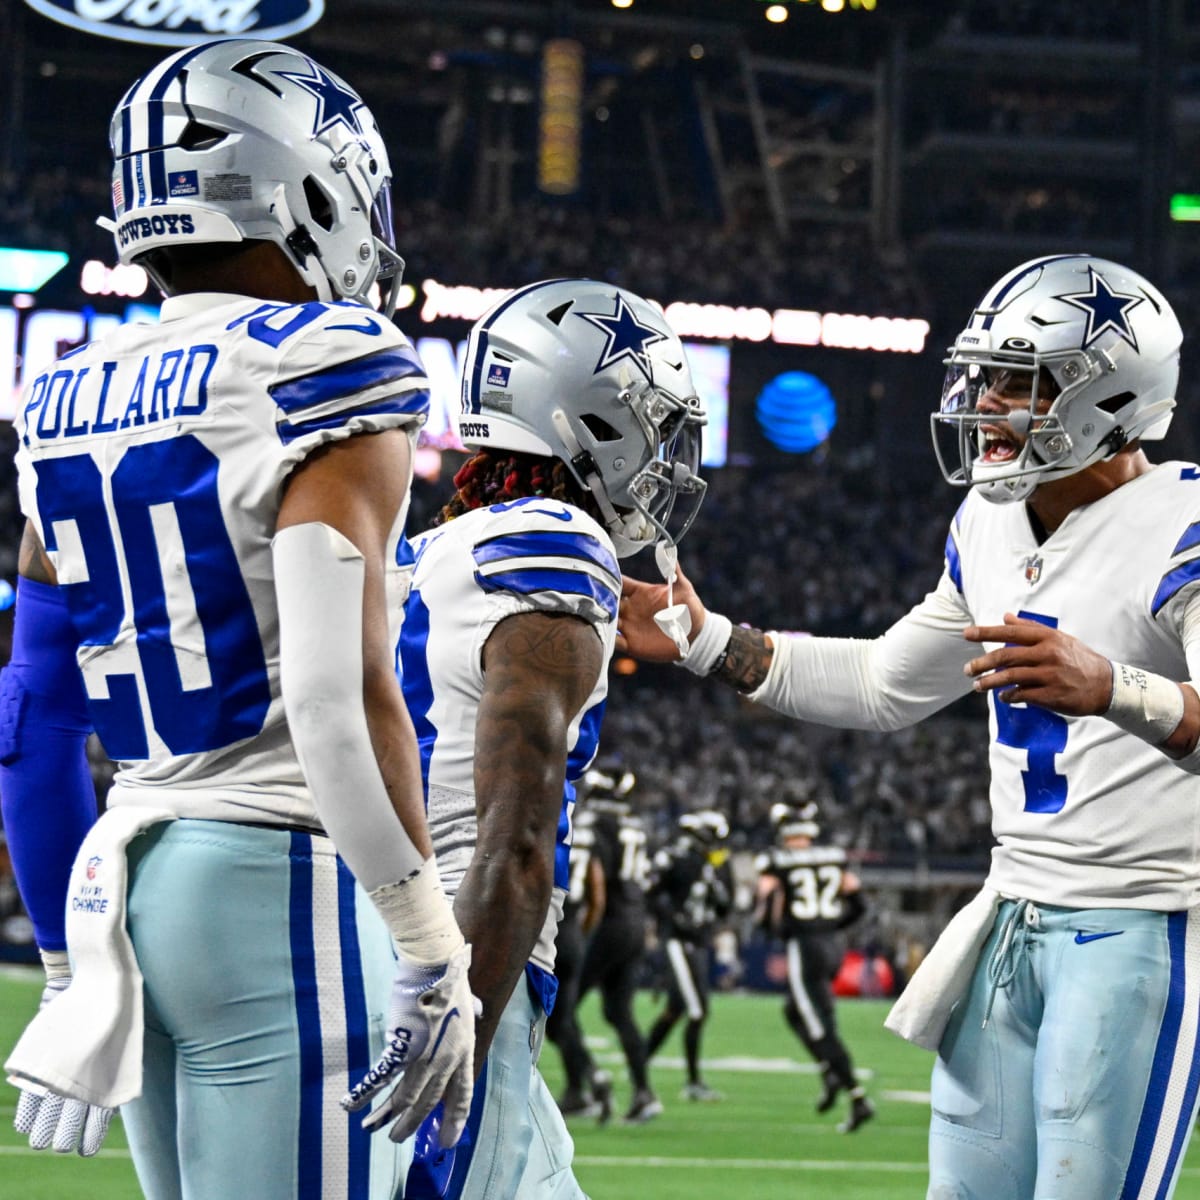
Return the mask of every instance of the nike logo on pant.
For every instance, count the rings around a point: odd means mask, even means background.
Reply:
[[[1082,945],[1090,942],[1119,935],[1125,931],[1114,931],[1094,933],[1085,933],[1081,931],[1076,931],[1074,940],[1076,944]]]

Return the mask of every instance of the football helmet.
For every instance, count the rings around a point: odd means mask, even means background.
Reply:
[[[1023,500],[1042,482],[1071,475],[1114,454],[1133,439],[1156,440],[1165,436],[1174,409],[1182,330],[1172,308],[1160,292],[1139,274],[1114,262],[1083,254],[1037,258],[1010,271],[988,291],[949,351],[940,409],[931,418],[935,449],[944,476],[951,484],[974,487],[995,503]],[[1037,412],[1011,405],[1004,397],[1038,397]],[[957,455],[942,445],[947,427],[954,433]]]
[[[704,410],[694,387],[682,345],[658,308],[624,289],[593,280],[551,280],[515,290],[478,320],[470,333],[463,368],[459,437],[471,449],[499,448],[561,459],[577,482],[595,498],[620,558],[656,543],[673,544],[682,538],[695,516],[707,485],[699,475]]]
[[[377,123],[354,88],[310,58],[286,45],[238,38],[188,48],[171,55],[130,87],[116,108],[109,132],[114,161],[112,190],[115,220],[98,222],[113,233],[121,263],[130,263],[154,248],[258,239],[278,243],[322,300],[351,299],[366,303],[373,284],[381,283],[382,308],[390,317],[403,265],[393,246],[389,159]]]
[[[819,812],[818,806],[813,800],[798,806],[781,802],[772,804],[769,815],[777,843],[782,845],[792,838],[801,837],[815,839],[820,835]]]
[[[677,822],[680,830],[704,847],[708,848],[717,846],[728,839],[730,832],[728,821],[723,813],[712,809],[703,809],[682,815]]]

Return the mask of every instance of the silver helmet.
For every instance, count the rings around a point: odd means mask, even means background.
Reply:
[[[1182,331],[1173,310],[1161,293],[1139,274],[1113,262],[1084,255],[1065,255],[1034,259],[1009,272],[989,290],[950,349],[940,409],[931,417],[935,447],[944,476],[952,484],[976,487],[989,501],[1004,502],[1024,499],[1042,482],[1070,475],[1111,456],[1133,439],[1154,440],[1164,438],[1174,409]],[[984,396],[1038,397],[1037,412],[990,402],[980,409]],[[955,435],[957,454],[945,451],[938,434],[949,426]]]
[[[165,59],[129,89],[116,108],[109,131],[114,163],[112,193],[116,220],[99,222],[113,233],[121,263],[129,263],[152,249],[262,239],[278,243],[322,300],[351,299],[364,302],[377,281],[385,293],[383,307],[390,316],[403,263],[394,250],[390,204],[390,164],[377,123],[356,91],[334,74],[290,46],[238,38],[187,48]]]
[[[627,556],[650,544],[678,542],[692,522],[707,487],[699,473],[704,411],[693,384],[682,345],[659,310],[636,295],[612,285],[590,280],[551,280],[517,289],[480,318],[471,331],[463,366],[459,437],[469,449],[497,448],[559,458],[597,502],[619,557]]]

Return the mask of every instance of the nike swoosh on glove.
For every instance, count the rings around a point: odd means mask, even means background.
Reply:
[[[13,1124],[17,1132],[28,1135],[31,1148],[39,1150],[51,1147],[58,1153],[77,1151],[80,1156],[91,1157],[97,1153],[106,1135],[114,1110],[67,1098],[45,1088],[23,1083]],[[70,984],[70,976],[48,980],[43,992],[39,1008],[45,1007]]]
[[[459,1140],[468,1118],[474,1086],[474,1023],[481,1010],[480,1001],[471,993],[467,974],[471,959],[470,945],[465,945],[442,966],[417,965],[399,959],[389,1007],[390,1040],[380,1059],[340,1102],[347,1111],[358,1111],[398,1076],[389,1096],[363,1121],[363,1128],[373,1133],[394,1119],[388,1137],[398,1143],[412,1135],[441,1099],[445,1103],[440,1135],[441,1144],[448,1148]]]

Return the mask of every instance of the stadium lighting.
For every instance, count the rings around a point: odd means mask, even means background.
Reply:
[[[841,12],[844,8],[845,4],[845,0],[821,0],[821,5],[824,10],[832,13]]]
[[[765,15],[767,20],[773,23],[781,23],[786,21],[789,15],[786,6],[779,4],[771,4],[765,11]]]
[[[612,6],[619,9],[624,9],[632,7],[633,0],[611,0]]]
[[[1180,193],[1172,195],[1170,202],[1170,216],[1173,221],[1185,222],[1200,221],[1200,195]]]
[[[59,251],[36,250],[0,247],[0,291],[19,292],[35,292],[67,264],[69,258],[67,253]]]

